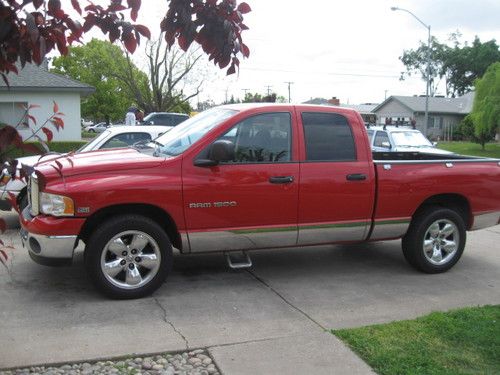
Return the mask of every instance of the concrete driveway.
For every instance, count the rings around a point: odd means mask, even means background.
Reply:
[[[16,248],[12,253],[11,272],[0,268],[0,368],[97,359],[135,354],[145,354],[207,347],[223,374],[324,373],[371,373],[370,368],[325,330],[366,325],[416,317],[437,310],[446,310],[457,307],[500,303],[500,226],[469,234],[466,250],[460,262],[448,273],[436,275],[421,274],[409,267],[403,258],[399,241],[356,246],[327,246],[298,249],[261,251],[252,253],[254,267],[247,271],[230,271],[221,255],[176,256],[174,270],[166,283],[152,297],[134,301],[111,301],[97,294],[86,278],[81,253],[72,268],[49,268],[35,264],[21,247],[16,232],[9,231],[1,237],[12,241]]]

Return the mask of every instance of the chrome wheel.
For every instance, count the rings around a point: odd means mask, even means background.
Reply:
[[[434,265],[443,265],[453,259],[459,248],[460,240],[459,230],[455,223],[447,219],[439,219],[432,223],[428,228],[424,236],[423,249],[424,254],[427,260]]]
[[[132,230],[122,232],[114,236],[105,246],[102,252],[100,264],[102,273],[109,282],[115,286],[124,289],[137,289],[149,283],[158,272],[161,262],[161,255],[158,243],[149,235],[141,231]]]

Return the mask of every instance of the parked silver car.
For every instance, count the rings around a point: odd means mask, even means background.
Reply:
[[[105,122],[101,122],[99,123],[87,126],[84,129],[84,131],[94,133],[98,133],[102,132],[112,125]]]

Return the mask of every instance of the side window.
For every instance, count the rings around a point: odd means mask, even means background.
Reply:
[[[149,133],[122,133],[124,134],[119,134],[113,137],[106,142],[101,148],[102,149],[113,148],[126,147],[135,143],[139,141],[150,141],[151,137]]]
[[[171,126],[172,124],[171,117],[167,115],[158,115],[156,119],[155,124],[163,125],[167,125]]]
[[[233,142],[235,146],[235,160],[231,163],[258,163],[281,162],[287,162],[291,160],[291,115],[288,113],[266,113],[248,118],[237,124],[222,136],[218,139],[225,139]]]
[[[351,129],[346,118],[342,115],[331,113],[308,113],[306,112],[302,114],[302,120],[304,129],[306,150],[306,160],[311,161],[352,161],[356,160],[356,154],[354,140]]]
[[[388,143],[390,144],[389,138],[387,132],[383,131],[378,131],[376,134],[374,144],[375,147],[383,147],[387,148],[387,146],[382,144],[384,143]]]
[[[171,119],[171,125],[174,126],[175,126],[181,123],[189,118],[190,117],[179,115],[177,116],[172,116]]]

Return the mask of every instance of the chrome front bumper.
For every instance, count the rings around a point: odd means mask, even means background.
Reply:
[[[23,246],[27,248],[32,259],[40,264],[53,266],[62,265],[68,265],[72,263],[74,251],[77,244],[77,235],[52,236],[33,234],[22,228],[20,231],[21,238]]]

